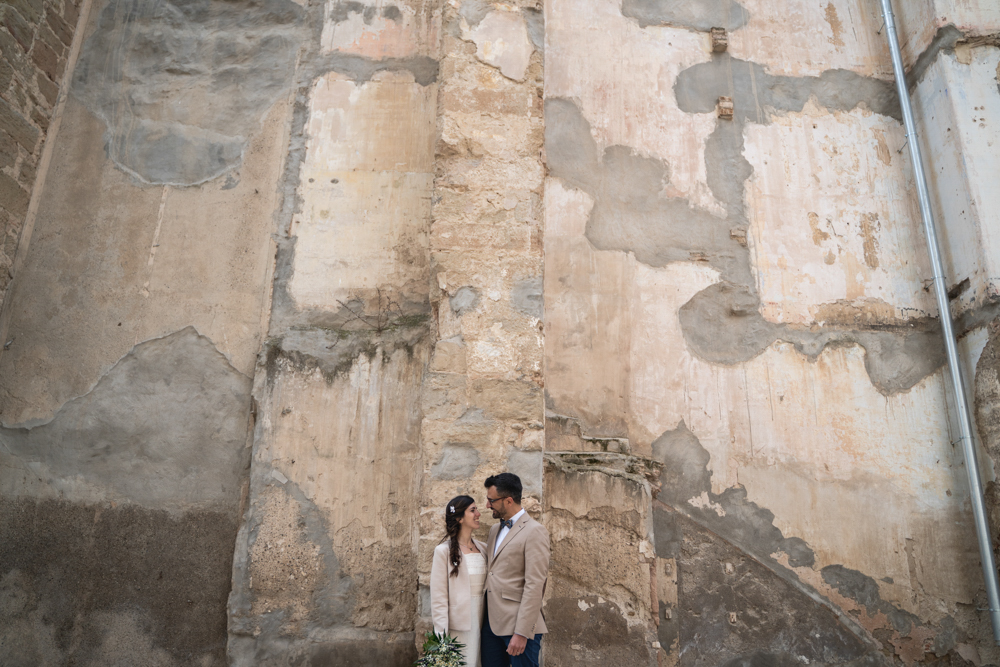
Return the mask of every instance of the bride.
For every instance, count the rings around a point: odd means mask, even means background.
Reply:
[[[480,514],[472,497],[462,495],[450,500],[445,509],[446,538],[434,550],[430,584],[432,617],[435,633],[451,633],[464,646],[463,653],[467,667],[480,667],[480,635],[483,613],[483,595],[486,573],[485,544],[473,538],[471,533],[480,526]]]

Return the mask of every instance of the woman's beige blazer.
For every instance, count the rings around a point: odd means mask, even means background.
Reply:
[[[433,556],[430,585],[432,620],[436,632],[467,631],[472,630],[470,584],[467,563],[467,559],[463,556],[457,576],[450,576],[451,566],[449,562],[449,544],[446,540],[435,548]],[[475,545],[485,558],[486,544],[474,539]]]

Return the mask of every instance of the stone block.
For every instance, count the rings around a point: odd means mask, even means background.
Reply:
[[[42,74],[40,73],[35,76],[35,82],[45,101],[49,107],[53,107],[57,100],[59,87]],[[3,72],[0,72],[1,77]]]
[[[533,495],[541,497],[542,493],[542,451],[526,451],[514,450],[509,453],[507,461],[507,470],[519,476],[523,486],[523,492],[525,496]]]
[[[34,37],[34,29],[21,15],[10,6],[4,8],[3,15],[3,24],[25,52],[30,50]]]
[[[40,128],[43,133],[47,132],[49,125],[49,116],[43,109],[36,105],[31,111],[31,120]]]
[[[13,8],[27,21],[32,23],[36,23],[41,19],[44,4],[43,0],[9,0],[6,4]]]
[[[523,17],[520,12],[490,11],[469,36],[474,41],[477,47],[476,57],[483,62],[499,69],[504,76],[519,81],[523,81],[534,49]]]
[[[438,480],[466,479],[473,475],[481,462],[481,457],[478,451],[472,446],[461,444],[447,445],[442,449],[441,456],[431,469],[431,478]]]
[[[24,190],[20,186],[15,180],[6,174],[0,172],[0,206],[16,216],[23,216],[26,214],[29,201],[29,194]]]
[[[32,61],[55,82],[59,80],[62,74],[65,63],[48,45],[41,41],[36,41],[32,48],[31,55]]]
[[[61,58],[66,55],[67,47],[53,31],[47,25],[43,24],[36,29],[36,37],[44,42]]]
[[[471,389],[470,402],[486,411],[490,416],[500,419],[512,419],[524,421],[541,421],[543,414],[542,396],[539,386],[531,381],[483,378],[473,381]]]
[[[77,24],[79,17],[79,4],[73,0],[64,0],[62,7],[62,15],[66,22],[73,26]]]
[[[466,396],[466,376],[446,373],[428,373],[422,391],[422,407],[425,419],[457,419],[465,410],[467,401]]]
[[[439,341],[435,346],[431,362],[430,370],[438,372],[464,374],[466,370],[466,349],[460,337],[456,337]]]
[[[6,132],[30,153],[34,151],[40,133],[8,103],[0,98],[0,129]]]
[[[54,7],[49,7],[46,13],[46,22],[54,34],[58,36],[59,40],[66,46],[70,46],[73,38],[73,27],[57,13]]]
[[[5,167],[12,166],[16,161],[18,154],[18,148],[16,142],[8,133],[0,132],[0,167]]]
[[[36,177],[36,160],[32,155],[28,155],[23,159],[18,171],[18,181],[24,188],[30,192]]]

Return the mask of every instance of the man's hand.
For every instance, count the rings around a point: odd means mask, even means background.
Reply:
[[[514,656],[520,655],[524,652],[528,638],[514,633],[508,645],[507,652],[509,655]]]

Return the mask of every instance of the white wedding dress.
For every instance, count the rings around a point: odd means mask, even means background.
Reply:
[[[465,646],[463,652],[467,667],[480,667],[480,636],[483,617],[483,598],[486,575],[486,562],[484,556],[480,553],[469,553],[462,556],[466,561],[469,576],[471,600],[472,629],[468,631],[455,631],[455,636],[458,641]]]

